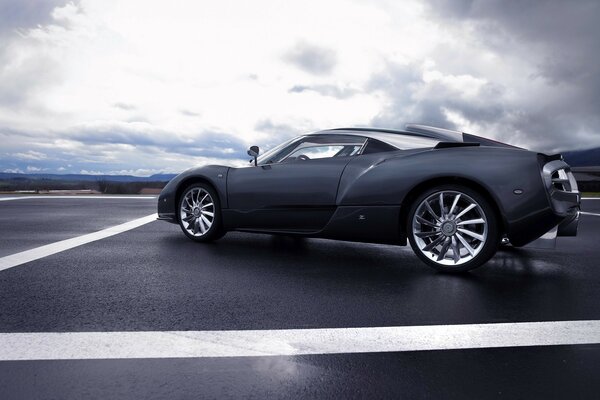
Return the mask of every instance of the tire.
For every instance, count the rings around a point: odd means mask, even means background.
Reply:
[[[481,266],[489,260],[497,251],[502,237],[499,222],[495,212],[489,201],[477,191],[461,185],[447,184],[428,189],[418,196],[411,206],[408,216],[406,231],[411,246],[416,255],[427,265],[439,271],[454,273],[469,271]],[[440,207],[440,194],[444,208]]]
[[[223,227],[220,201],[218,195],[210,185],[202,183],[197,183],[189,186],[184,190],[178,202],[177,217],[179,225],[182,230],[187,237],[197,242],[208,242],[216,240],[222,237],[226,233]]]

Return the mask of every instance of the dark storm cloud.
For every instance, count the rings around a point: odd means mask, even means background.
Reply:
[[[314,92],[324,96],[333,97],[339,99],[345,99],[354,96],[358,91],[352,88],[342,87],[335,85],[330,85],[325,84],[321,85],[296,85],[288,90],[289,93],[293,93]]]
[[[600,58],[597,50],[600,46],[600,25],[597,20],[600,16],[600,3],[596,0],[579,0],[575,1],[553,0],[542,1],[464,0],[430,0],[432,13],[446,19],[470,20],[474,23],[483,40],[506,51],[510,51],[514,46],[525,47],[538,45],[547,50],[544,58],[539,65],[541,75],[556,82],[577,80],[597,75],[590,61],[597,62]],[[501,41],[494,40],[499,36],[510,39]],[[519,46],[520,41],[525,46]],[[524,50],[522,47],[515,50]]]
[[[451,99],[447,101],[468,119],[504,127],[504,133],[496,133],[500,137],[517,139],[543,149],[565,149],[598,146],[600,142],[600,76],[597,72],[600,61],[600,2],[596,0],[562,1],[558,0],[538,1],[474,0],[429,0],[431,15],[443,25],[458,26],[469,24],[474,30],[474,36],[485,47],[502,56],[502,61],[520,60],[529,64],[534,72],[527,77],[532,84],[541,79],[548,87],[543,93],[527,92],[519,93],[522,101],[518,104],[500,96],[497,102],[490,104],[488,97],[482,95],[480,104],[473,109],[472,103],[462,103]],[[423,113],[422,118],[440,119],[439,105],[434,103],[429,106],[430,113]],[[489,76],[496,88],[504,89]],[[420,109],[425,111],[428,107],[424,105]]]
[[[303,42],[299,42],[285,54],[284,59],[306,72],[317,75],[322,75],[329,74],[335,67],[337,61],[336,52],[330,49]]]

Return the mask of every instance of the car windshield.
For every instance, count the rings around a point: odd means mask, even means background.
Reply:
[[[257,160],[258,165],[268,164],[272,162],[271,158],[278,154],[282,149],[295,142],[302,139],[305,136],[299,136],[301,137],[296,137],[288,140],[279,145],[274,147],[258,157]]]

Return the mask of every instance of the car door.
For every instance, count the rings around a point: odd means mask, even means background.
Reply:
[[[229,208],[236,228],[296,231],[315,231],[321,229],[327,222],[334,211],[340,178],[345,167],[360,150],[366,139],[360,137],[341,135],[309,135],[288,146],[271,160],[253,167],[231,169],[228,174],[227,184]]]

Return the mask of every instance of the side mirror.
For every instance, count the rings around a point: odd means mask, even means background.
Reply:
[[[248,149],[247,154],[252,157],[253,157],[254,165],[257,166],[257,158],[259,154],[259,147],[257,146],[252,146]]]

